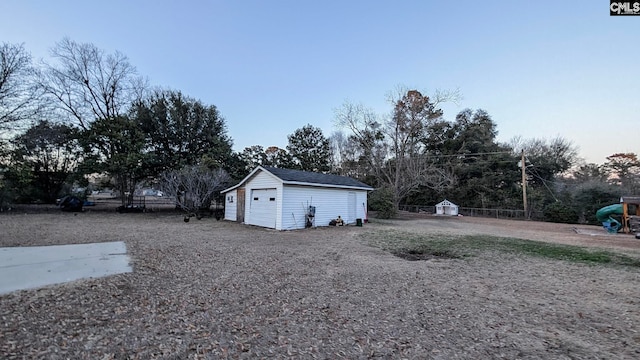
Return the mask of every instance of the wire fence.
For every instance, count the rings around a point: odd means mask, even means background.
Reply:
[[[482,208],[462,207],[458,207],[458,214],[465,216],[480,217],[486,217],[504,219],[525,220],[523,219],[539,220],[543,218],[542,213],[535,212],[530,212],[529,216],[525,216],[524,210],[520,209],[498,209]],[[399,211],[406,211],[416,213],[436,214],[436,207],[432,205],[399,205]]]

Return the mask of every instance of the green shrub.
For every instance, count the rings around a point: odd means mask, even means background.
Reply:
[[[391,190],[386,188],[381,188],[375,190],[369,194],[368,202],[370,210],[377,212],[377,217],[380,218],[387,219],[395,217],[397,213],[393,200],[393,194]]]
[[[556,202],[546,206],[544,210],[544,215],[545,221],[551,222],[562,223],[576,223],[578,220],[578,215],[576,211],[570,206],[560,202]]]
[[[590,224],[600,224],[596,217],[596,212],[601,208],[613,204],[619,203],[620,196],[622,195],[622,190],[618,187],[606,183],[593,181],[578,186],[573,192],[573,202],[578,212],[580,222]]]

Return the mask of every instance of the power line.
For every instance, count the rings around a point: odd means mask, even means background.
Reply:
[[[552,190],[551,190],[547,184],[547,181],[539,175],[539,174],[535,168],[535,165],[532,164],[532,169],[535,174],[531,174],[536,177],[542,181],[542,183],[549,192],[556,202],[560,201],[556,198],[556,197]]]
[[[511,151],[500,151],[496,152],[488,152],[468,153],[450,154],[432,155],[426,154],[420,155],[421,157],[432,158],[430,157],[441,158],[455,157],[468,156],[488,155],[505,154],[513,154],[513,152]]]

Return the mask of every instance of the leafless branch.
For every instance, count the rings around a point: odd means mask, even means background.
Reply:
[[[226,187],[230,183],[230,178],[226,171],[222,169],[212,170],[195,165],[191,166],[186,166],[181,169],[164,172],[160,177],[161,187],[165,195],[176,198],[176,205],[189,212],[196,212],[204,209],[208,209],[215,194]]]
[[[22,44],[18,45],[6,43],[0,44],[0,131],[13,130],[21,126],[26,120],[34,120],[35,115],[39,113],[44,103],[39,94],[35,79],[36,71],[32,66],[30,54],[24,48]]]
[[[42,76],[41,85],[47,94],[57,100],[59,108],[68,114],[81,127],[86,129],[89,123],[96,119],[111,119],[121,115],[134,100],[138,99],[147,87],[146,81],[138,75],[134,66],[130,64],[126,56],[118,52],[108,54],[89,43],[77,43],[69,39],[65,38],[54,47],[51,52],[52,57],[57,60],[57,64],[44,64],[45,69]]]

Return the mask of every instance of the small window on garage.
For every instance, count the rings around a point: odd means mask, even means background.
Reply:
[[[275,197],[272,197],[268,200],[271,201],[275,201]]]
[[[233,196],[230,196],[228,197],[229,203],[233,203],[234,199],[233,200]]]
[[[254,197],[253,199],[254,201],[258,201],[260,199],[258,197]]]

